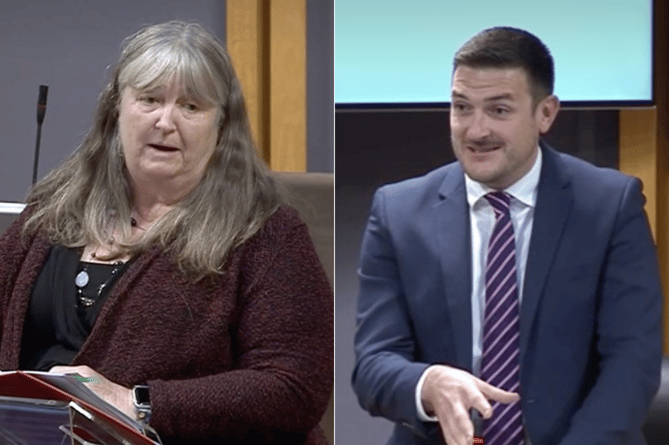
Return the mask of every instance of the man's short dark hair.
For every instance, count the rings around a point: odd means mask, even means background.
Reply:
[[[531,90],[535,105],[545,97],[553,93],[554,83],[554,62],[549,50],[539,38],[525,30],[509,27],[495,27],[481,31],[465,43],[455,54],[453,64],[453,72],[459,66],[464,66],[472,68],[522,68],[528,76]]]

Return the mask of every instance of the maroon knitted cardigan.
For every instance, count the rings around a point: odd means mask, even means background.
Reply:
[[[166,444],[179,443],[266,443],[321,444],[326,442],[317,423],[325,411],[333,384],[333,291],[315,251],[306,226],[291,208],[280,208],[266,223],[259,233],[232,253],[221,276],[196,282],[178,270],[173,261],[157,246],[142,254],[118,280],[102,309],[91,334],[71,365],[88,365],[112,381],[128,387],[148,382],[153,410],[151,423]],[[21,242],[20,232],[24,214],[0,237],[0,370],[18,368],[23,325],[32,289],[51,246],[41,234]]]

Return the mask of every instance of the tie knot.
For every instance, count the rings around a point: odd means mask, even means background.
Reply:
[[[494,192],[490,192],[484,196],[493,208],[496,214],[509,214],[510,199],[510,195],[504,192],[498,191]]]

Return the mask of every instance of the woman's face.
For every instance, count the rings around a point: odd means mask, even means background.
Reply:
[[[173,81],[168,84],[145,90],[138,90],[127,86],[122,92],[119,107],[119,132],[126,164],[134,187],[149,183],[162,184],[166,181],[184,191],[192,189],[202,179],[204,171],[217,143],[218,131],[218,115],[216,107],[200,103],[187,96],[179,83]]]

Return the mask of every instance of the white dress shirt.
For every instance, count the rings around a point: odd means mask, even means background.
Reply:
[[[487,247],[495,224],[494,210],[483,195],[494,190],[483,184],[475,181],[465,174],[465,183],[470,215],[470,224],[472,251],[472,343],[473,373],[479,377],[483,342],[482,332],[485,304],[485,281],[484,272],[486,263]],[[519,299],[522,301],[525,273],[537,196],[542,160],[541,150],[538,148],[538,156],[528,173],[515,183],[504,190],[511,196],[510,205],[510,213],[514,231],[516,247],[516,261]],[[418,415],[423,421],[437,421],[437,418],[426,414],[421,401],[421,391],[429,366],[422,375],[416,387],[416,404]]]

